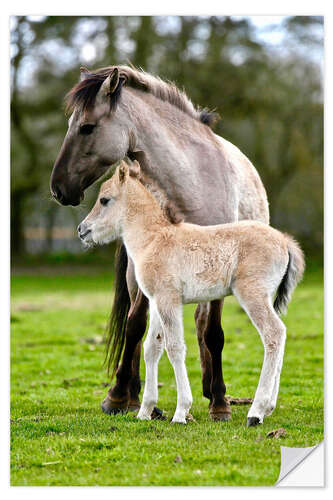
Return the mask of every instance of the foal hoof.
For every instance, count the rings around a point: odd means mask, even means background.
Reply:
[[[155,406],[151,414],[151,419],[154,420],[167,420],[167,417],[164,416],[162,410],[156,407]]]
[[[127,413],[128,409],[128,402],[113,401],[108,395],[101,404],[101,408],[104,413],[109,415],[122,414]]]
[[[247,417],[247,427],[256,426],[260,424],[261,423],[259,418],[257,417]]]
[[[170,423],[173,425],[187,425],[187,423],[186,419],[182,420],[175,419],[177,420],[172,419]]]

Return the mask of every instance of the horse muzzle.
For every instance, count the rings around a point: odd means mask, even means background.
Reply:
[[[52,196],[62,205],[65,206],[71,205],[76,206],[80,204],[84,198],[84,193],[79,191],[74,191],[70,193],[66,192],[66,191],[60,184],[52,183],[51,184],[50,188]]]

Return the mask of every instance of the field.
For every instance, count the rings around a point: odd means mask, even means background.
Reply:
[[[159,374],[159,405],[169,417],[167,421],[140,422],[133,413],[111,417],[101,413],[100,404],[108,389],[108,380],[102,366],[104,346],[102,340],[112,297],[112,273],[101,269],[87,272],[81,269],[71,272],[56,265],[39,273],[16,269],[12,277],[11,344],[11,485],[49,485],[153,485],[157,486],[176,485],[273,485],[278,478],[280,466],[280,446],[306,447],[319,443],[323,438],[323,279],[321,268],[310,270],[296,292],[285,320],[287,327],[287,344],[277,407],[272,416],[267,418],[261,427],[246,428],[247,406],[233,406],[232,420],[227,423],[209,421],[208,402],[202,395],[199,356],[193,320],[194,306],[187,306],[184,311],[187,348],[187,366],[194,399],[192,411],[195,420],[185,426],[169,424],[176,402],[176,388],[172,370],[165,353],[161,359]],[[223,316],[223,325],[226,336],[223,362],[227,393],[234,397],[253,397],[258,382],[263,356],[263,349],[259,336],[235,300],[231,297],[226,299]],[[277,439],[266,437],[269,432],[283,426],[286,435]],[[142,379],[144,379],[144,367],[142,362]]]

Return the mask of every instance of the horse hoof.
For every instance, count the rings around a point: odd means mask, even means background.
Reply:
[[[101,408],[104,413],[109,415],[122,414],[126,413],[128,410],[128,403],[115,402],[113,401],[107,396],[101,404]]]
[[[260,424],[261,423],[259,418],[257,417],[247,417],[247,427],[256,426]]]
[[[128,411],[132,411],[134,412],[139,410],[141,405],[139,400],[134,401],[132,400],[131,400],[128,407]]]
[[[151,414],[151,419],[153,420],[157,419],[158,420],[167,420],[167,418],[163,415],[163,411],[156,407],[155,406]]]
[[[227,421],[231,420],[231,411],[229,407],[227,406],[223,406],[216,408],[212,407],[210,408],[209,413],[211,420],[216,421]]]
[[[219,413],[210,413],[210,416],[211,420],[216,421],[226,421],[224,422],[231,420],[231,414],[227,412],[228,413],[217,412]]]

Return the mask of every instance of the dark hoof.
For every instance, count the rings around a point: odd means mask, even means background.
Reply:
[[[115,402],[113,401],[107,396],[102,403],[101,406],[102,411],[106,414],[111,415],[119,414],[123,414],[127,413],[128,409],[128,403]]]
[[[247,420],[247,427],[256,426],[260,424],[260,419],[257,417],[248,417]]]
[[[167,418],[163,415],[163,411],[156,407],[155,406],[151,414],[151,419],[153,420],[157,419],[158,420],[167,420]]]
[[[216,421],[227,421],[231,420],[231,413],[229,412],[210,412],[210,416],[211,420]]]
[[[231,411],[229,405],[223,405],[217,406],[215,407],[211,405],[209,409],[209,413],[210,417],[213,421],[227,421],[231,420]]]
[[[141,405],[139,400],[134,401],[132,400],[131,400],[128,407],[128,411],[132,411],[134,412],[139,410]]]

